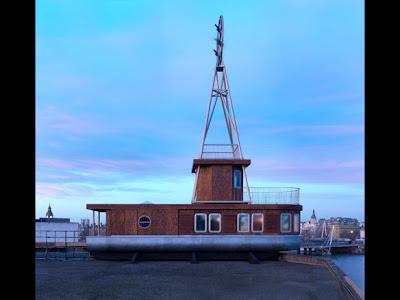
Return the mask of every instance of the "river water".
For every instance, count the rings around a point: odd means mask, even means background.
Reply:
[[[364,293],[365,291],[365,284],[364,280],[365,276],[364,260],[365,256],[363,255],[332,255],[331,258],[334,262]]]

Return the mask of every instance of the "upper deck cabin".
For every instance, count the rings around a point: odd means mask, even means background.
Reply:
[[[93,223],[95,223],[95,212],[99,213],[97,225],[100,223],[100,213],[106,213],[106,235],[210,235],[300,235],[300,214],[302,207],[298,201],[299,190],[295,188],[263,188],[254,188],[253,203],[245,201],[201,201],[188,204],[87,204],[87,209],[93,210]]]

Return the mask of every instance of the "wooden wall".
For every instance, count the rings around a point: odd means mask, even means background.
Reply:
[[[194,233],[194,213],[221,213],[221,222],[222,226],[220,234],[252,234],[256,235],[269,234],[280,234],[280,213],[292,213],[292,218],[291,223],[293,229],[293,214],[300,212],[302,206],[297,206],[292,209],[285,208],[281,209],[270,209],[253,207],[249,209],[249,205],[243,205],[243,208],[219,208],[218,204],[208,205],[203,208],[193,205],[136,205],[135,207],[123,208],[118,207],[107,209],[106,214],[107,228],[106,235],[169,235],[202,234],[219,234],[210,232],[202,233]],[[249,213],[250,215],[257,212],[264,213],[264,228],[263,232],[253,232],[243,233],[237,232],[237,213]],[[138,218],[142,216],[148,216],[151,220],[151,225],[147,228],[141,228],[138,225]],[[297,231],[284,234],[299,234]]]
[[[291,224],[293,229],[293,214],[299,211],[279,210],[248,210],[242,209],[238,210],[234,209],[227,209],[221,210],[215,209],[199,210],[179,210],[179,234],[217,234],[208,232],[204,233],[194,233],[194,213],[221,213],[221,234],[227,234],[231,235],[242,234],[251,234],[258,235],[269,234],[267,235],[276,234],[281,234],[280,229],[280,217],[281,213],[292,213]],[[263,213],[264,219],[263,232],[237,232],[237,215],[240,213],[250,213],[250,227],[251,225],[251,213]],[[290,232],[284,234],[299,234],[299,232]]]
[[[196,188],[197,198],[200,201],[207,201],[212,200],[212,166],[201,166],[199,169],[198,179],[198,183]]]
[[[233,170],[232,165],[212,165],[210,166],[200,166],[200,170],[198,178],[197,193],[197,199],[200,201],[221,200],[225,200],[230,201],[233,199]]]
[[[233,188],[233,170],[232,165],[213,165],[212,168],[212,192],[213,200],[227,200],[231,201],[233,198],[232,192]]]

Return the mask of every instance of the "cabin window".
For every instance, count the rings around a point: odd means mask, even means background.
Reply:
[[[295,232],[299,232],[300,226],[300,215],[297,213],[293,215],[293,231]]]
[[[217,213],[213,213],[209,214],[209,232],[221,232],[221,214]]]
[[[237,216],[237,231],[240,232],[249,232],[249,214],[245,213],[239,213]]]
[[[207,224],[206,219],[207,219],[207,215],[204,213],[199,213],[195,214],[194,224],[195,232],[206,232],[207,228],[206,229]]]
[[[151,221],[149,217],[147,216],[141,216],[138,221],[139,227],[143,228],[147,228],[150,227]]]
[[[282,213],[281,216],[281,232],[290,232],[291,227],[290,220],[291,214],[287,213]]]
[[[233,182],[234,188],[241,188],[242,186],[242,170],[240,169],[234,169],[233,178]]]
[[[252,216],[252,231],[255,232],[262,232],[263,230],[263,214],[261,213],[253,213]]]

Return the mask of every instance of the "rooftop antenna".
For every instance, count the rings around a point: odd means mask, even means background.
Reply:
[[[209,153],[230,154],[230,159],[244,159],[240,143],[239,135],[230,91],[226,69],[223,60],[224,32],[224,24],[223,17],[221,14],[218,24],[215,25],[217,32],[216,45],[216,49],[213,50],[217,58],[216,63],[210,97],[208,104],[208,108],[206,116],[204,130],[202,138],[199,158],[202,159],[206,158]],[[223,110],[226,125],[230,143],[229,145],[215,144],[207,144],[205,143],[217,102],[220,102]],[[249,202],[251,202],[251,197],[250,190],[248,183],[246,171],[244,165],[242,167],[245,186],[249,198]],[[216,146],[228,146],[229,151],[217,152],[208,150]],[[196,190],[198,175],[199,173],[197,168],[195,183],[192,198],[192,202],[196,202]]]

